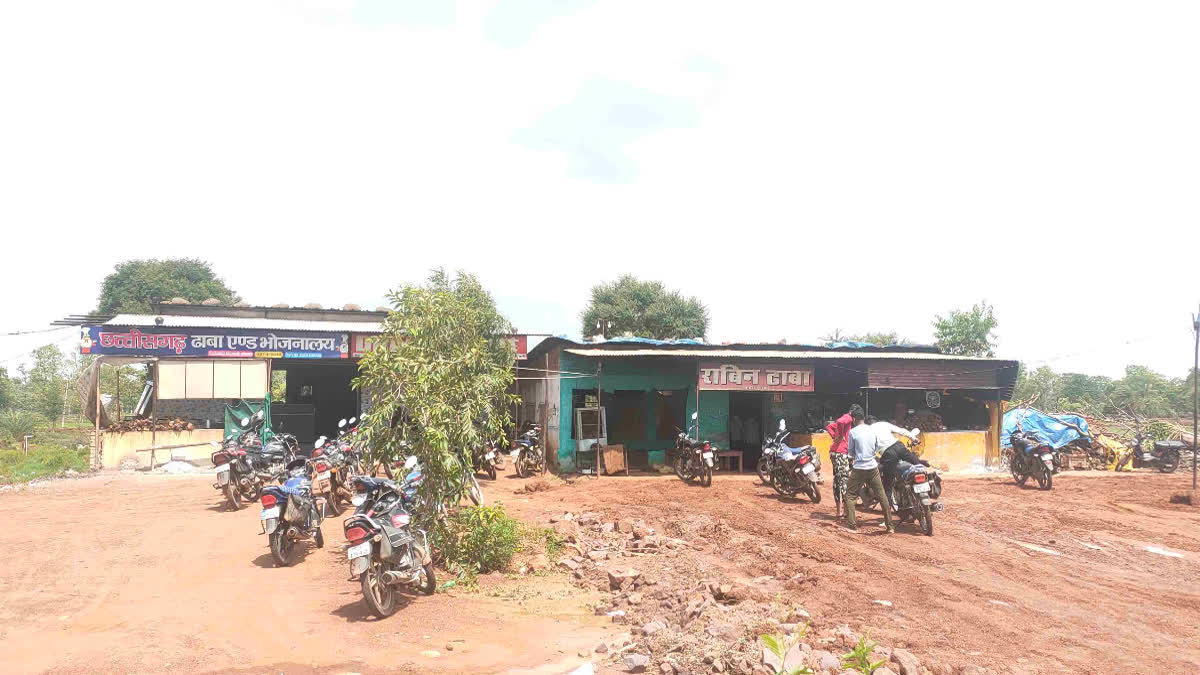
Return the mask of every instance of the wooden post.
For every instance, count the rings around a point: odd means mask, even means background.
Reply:
[[[96,381],[94,389],[95,403],[95,436],[93,458],[93,468],[98,470],[102,465],[102,447],[100,425],[101,413],[100,392],[100,374],[102,366],[102,361],[98,358],[95,363],[96,371],[95,375]]]
[[[597,368],[597,447],[595,453],[595,470],[597,479],[601,474],[601,452],[599,442],[605,432],[604,423],[604,417],[602,405],[602,391],[601,387],[602,365],[602,361],[599,361]]]
[[[543,464],[544,465],[543,474],[548,470],[550,461],[548,440],[549,438],[549,413],[551,400],[549,391],[550,373],[550,369],[549,350],[544,356],[545,360],[543,390],[545,401],[542,434],[543,452],[546,453]],[[557,453],[556,448],[554,461],[556,470],[558,466]]]

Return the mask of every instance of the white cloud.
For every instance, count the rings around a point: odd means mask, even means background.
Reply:
[[[1189,83],[1200,46],[1189,33],[1200,13],[1192,3],[845,4],[597,3],[510,16],[511,38],[496,38],[497,3],[447,2],[410,14],[365,2],[253,3],[79,2],[7,3],[0,7],[0,81],[9,104],[0,109],[0,218],[5,230],[3,331],[32,328],[93,305],[101,277],[121,258],[186,255],[204,257],[250,301],[378,305],[386,290],[440,263],[478,273],[525,331],[573,333],[590,285],[628,271],[703,297],[713,310],[712,338],[811,339],[832,330],[894,329],[914,340],[929,340],[931,316],[987,298],[996,305],[1002,355],[1033,361],[1066,355],[1056,365],[1116,375],[1133,360],[1179,376],[1191,365],[1187,319],[1200,295],[1195,276],[1200,95]],[[601,149],[629,181],[621,184],[572,178],[572,154],[531,149],[513,140],[574,103],[595,82],[692,107],[694,114],[668,115],[649,133],[614,138],[595,104],[553,127],[560,146]]]

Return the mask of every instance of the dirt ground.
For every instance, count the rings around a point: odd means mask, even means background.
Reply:
[[[671,552],[672,561],[703,576],[747,583],[764,578],[803,580],[786,586],[777,602],[807,608],[815,629],[845,623],[884,645],[909,650],[927,663],[982,666],[994,672],[1200,672],[1200,508],[1167,503],[1170,494],[1190,489],[1190,475],[1073,472],[1057,477],[1053,492],[1019,488],[1007,478],[948,476],[933,538],[918,535],[910,524],[891,537],[871,530],[881,517],[873,512],[860,517],[861,535],[837,526],[827,483],[822,504],[779,499],[753,477],[718,475],[710,489],[688,486],[673,477],[590,477],[529,495],[519,490],[529,482],[506,476],[484,483],[485,494],[525,520],[545,524],[566,512],[595,511],[608,519],[639,518],[658,531],[690,541],[691,548]],[[629,626],[615,626],[591,609],[607,595],[557,572],[541,578],[486,578],[479,589],[418,597],[387,621],[367,617],[357,583],[348,582],[338,517],[326,521],[327,544],[290,568],[273,568],[255,508],[226,512],[208,477],[105,474],[0,495],[7,526],[0,531],[0,672],[210,672],[249,673],[519,672],[564,673],[585,660],[580,654]],[[646,557],[620,560],[652,571],[657,563]]]

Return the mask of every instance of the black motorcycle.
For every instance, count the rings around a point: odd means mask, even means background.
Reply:
[[[1136,429],[1131,452],[1123,458],[1116,470],[1121,470],[1132,458],[1133,468],[1152,467],[1163,473],[1172,473],[1176,471],[1181,461],[1181,452],[1189,446],[1182,441],[1154,440],[1149,450],[1146,449],[1146,435],[1142,427],[1140,420],[1136,420]]]
[[[524,432],[516,440],[517,447],[512,451],[511,456],[515,466],[517,474],[521,478],[542,473],[545,469],[545,456],[541,438],[541,426],[536,424],[528,423]]]
[[[815,446],[809,445],[793,448],[788,446],[784,440],[791,434],[786,429],[785,420],[780,420],[779,432],[776,436],[776,440],[770,448],[773,458],[770,463],[770,485],[782,496],[792,497],[801,492],[807,494],[814,504],[821,501],[820,486],[820,458]]]
[[[357,579],[360,583],[365,603],[370,611],[380,618],[386,618],[396,611],[399,588],[403,586],[413,587],[429,596],[435,591],[436,579],[426,533],[413,522],[415,487],[407,480],[400,484],[388,479],[359,476],[354,478],[356,513],[344,521],[344,533],[350,545],[347,551],[352,580]]]
[[[1010,434],[1011,449],[1010,464],[1010,471],[1018,485],[1024,486],[1030,476],[1034,476],[1042,490],[1052,490],[1053,476],[1056,470],[1055,453],[1049,444],[1039,439],[1036,435],[1022,431],[1018,428]]]
[[[262,486],[272,475],[281,471],[286,462],[296,457],[291,445],[295,438],[285,437],[276,438],[265,445],[262,441],[263,415],[261,411],[254,416],[241,421],[243,429],[240,433],[229,436],[219,443],[215,441],[211,443],[216,449],[210,457],[216,469],[216,481],[212,487],[224,493],[228,505],[235,510],[240,509],[242,501],[252,502],[258,499]]]
[[[311,472],[310,461],[299,457],[288,465],[286,473],[278,478],[283,479],[281,484],[267,486],[262,489],[260,518],[264,533],[268,535],[271,554],[279,566],[288,566],[294,558],[296,546],[300,541],[311,537],[318,548],[323,548],[324,542],[321,527],[324,517],[325,500],[313,496],[309,476]]]
[[[930,537],[933,533],[933,513],[943,510],[943,505],[938,501],[942,491],[941,478],[936,469],[922,464],[911,464],[901,460],[897,467],[897,478],[893,488],[893,497],[895,504],[895,511],[902,522],[908,522],[915,519],[924,533]]]
[[[711,487],[714,467],[714,453],[710,442],[691,437],[687,431],[679,430],[676,440],[674,467],[676,475],[685,482],[698,481],[701,487]],[[693,413],[692,418],[696,434],[698,438],[698,413]]]
[[[770,485],[777,460],[778,448],[783,444],[785,439],[791,432],[785,430],[781,419],[781,424],[780,431],[763,445],[762,452],[756,466],[756,471],[759,478],[763,485]]]

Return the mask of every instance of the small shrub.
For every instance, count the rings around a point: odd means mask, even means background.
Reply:
[[[24,437],[33,433],[40,419],[37,415],[29,412],[14,409],[0,412],[0,433],[7,439],[19,444]]]
[[[785,661],[788,653],[794,645],[800,641],[806,632],[807,624],[790,640],[779,634],[764,634],[759,637],[765,648],[778,658],[780,665],[776,670],[776,675],[802,675],[814,672],[809,667],[805,666],[787,669]]]
[[[497,504],[490,506],[468,507],[453,513],[448,519],[442,541],[436,543],[444,556],[448,570],[455,573],[465,583],[473,582],[478,574],[505,570],[521,547],[521,523],[506,514],[502,505]]]
[[[872,663],[870,657],[877,643],[869,642],[869,634],[861,637],[855,648],[842,656],[843,665],[850,669],[859,671],[865,675],[871,675],[877,669],[883,665],[883,660]]]
[[[89,469],[89,449],[80,450],[52,446],[31,448],[28,454],[20,450],[0,450],[0,484],[25,482],[49,476],[53,476],[68,470],[74,470],[80,473],[86,473]]]
[[[538,527],[524,526],[522,534],[521,550],[525,551],[537,549],[544,549],[547,556],[552,562],[556,562],[561,555],[565,541],[552,529]]]

